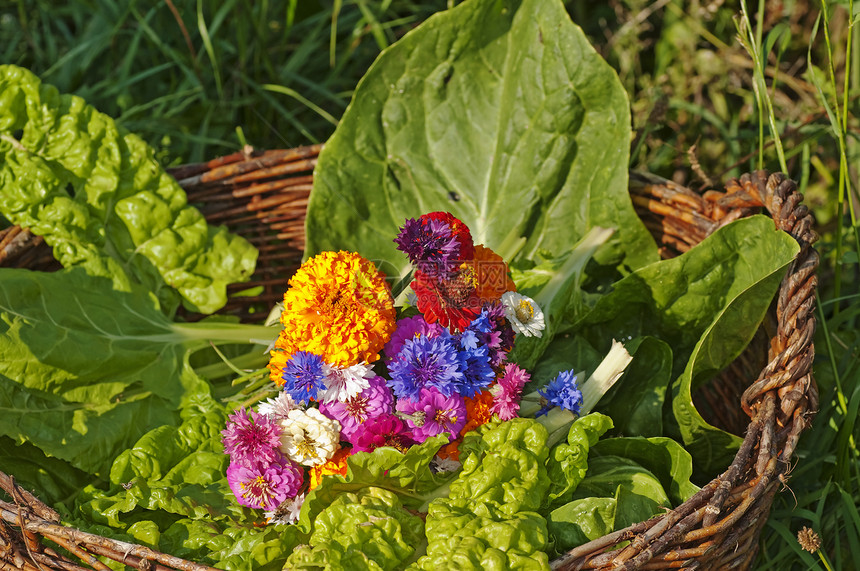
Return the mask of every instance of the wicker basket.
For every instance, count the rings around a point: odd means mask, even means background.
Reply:
[[[579,546],[551,564],[553,569],[690,569],[749,568],[756,555],[759,534],[766,521],[774,496],[786,480],[800,432],[809,427],[818,405],[817,389],[810,372],[813,359],[814,303],[818,257],[812,245],[816,239],[811,218],[794,183],[781,175],[761,171],[728,181],[725,192],[710,191],[701,195],[658,177],[631,172],[629,189],[637,212],[656,239],[665,258],[688,250],[726,222],[763,211],[771,215],[777,227],[791,234],[800,244],[800,251],[784,279],[766,321],[743,355],[694,397],[715,413],[707,420],[745,438],[732,464],[681,506],[662,515]],[[260,261],[250,284],[241,284],[232,291],[258,288],[256,295],[234,298],[222,312],[253,320],[282,296],[285,283],[300,262],[304,241],[304,215],[319,146],[259,153],[248,150],[203,164],[184,166],[171,171],[207,218],[246,237],[260,249]],[[140,569],[206,569],[210,568],[138,547],[63,528],[52,510],[16,486],[8,476],[0,481],[16,504],[0,503],[3,524],[0,530],[0,569],[81,569],[80,563],[105,569],[92,555],[108,556]],[[57,268],[47,248],[25,230],[10,228],[0,235],[0,264],[42,269]],[[81,561],[73,563],[43,545],[39,538],[47,538],[75,554]]]

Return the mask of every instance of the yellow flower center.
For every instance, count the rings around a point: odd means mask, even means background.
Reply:
[[[297,453],[303,457],[311,457],[318,458],[319,456],[314,445],[314,441],[310,438],[305,436],[300,440],[296,440],[296,445]]]
[[[269,483],[261,475],[252,481],[246,483],[244,482],[240,482],[240,488],[242,491],[242,497],[248,501],[252,501],[261,506],[265,505],[269,497],[272,496]]]
[[[524,300],[520,300],[515,312],[517,319],[522,323],[526,323],[532,320],[534,316],[534,309],[531,303],[527,300],[523,299]]]
[[[450,414],[452,410],[437,410],[434,417],[434,421],[438,424],[444,426],[449,424],[454,425],[457,421],[457,417]]]

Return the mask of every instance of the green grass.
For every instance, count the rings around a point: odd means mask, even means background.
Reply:
[[[799,184],[816,218],[821,258],[815,376],[819,386],[821,407],[812,429],[803,435],[786,489],[777,498],[761,540],[757,569],[851,569],[860,558],[860,472],[858,414],[860,407],[860,288],[860,230],[856,219],[860,138],[857,101],[860,94],[860,27],[855,24],[859,7],[851,1],[786,0],[780,3],[747,1],[613,0],[606,2],[568,2],[570,13],[617,72],[630,95],[636,137],[630,164],[700,190],[757,167],[786,171]],[[360,0],[206,1],[73,0],[67,3],[21,0],[0,10],[0,61],[26,66],[63,91],[77,93],[158,148],[164,164],[193,162],[232,152],[246,142],[261,148],[283,148],[326,140],[347,105],[355,85],[379,52],[434,12],[451,6],[455,1]],[[795,537],[804,525],[820,534],[823,545],[818,553],[803,552]]]

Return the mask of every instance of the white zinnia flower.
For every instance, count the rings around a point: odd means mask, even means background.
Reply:
[[[294,401],[289,393],[285,391],[281,391],[277,397],[267,399],[266,401],[259,404],[257,410],[259,414],[267,416],[274,421],[277,422],[287,418],[290,411],[299,408]]]
[[[365,389],[369,387],[369,379],[374,376],[372,366],[362,363],[343,368],[326,364],[322,365],[325,378],[326,390],[321,394],[320,401],[327,404],[336,401],[344,402],[358,395]]]
[[[506,317],[516,331],[526,336],[532,336],[541,337],[545,324],[543,312],[534,300],[517,292],[507,291],[501,297]]]
[[[325,416],[317,408],[310,408],[306,410],[298,409],[290,410],[288,417],[280,422],[282,429],[280,449],[288,458],[302,465],[311,466],[325,463],[335,452],[339,447],[340,423]]]

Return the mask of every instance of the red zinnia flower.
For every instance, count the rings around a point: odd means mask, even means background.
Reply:
[[[454,331],[460,331],[466,328],[481,311],[481,302],[476,293],[476,283],[471,269],[467,267],[461,267],[451,278],[439,281],[429,277],[420,270],[416,270],[414,279],[411,286],[417,297],[417,307],[428,323],[437,323]]]

